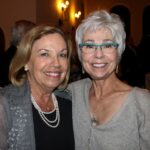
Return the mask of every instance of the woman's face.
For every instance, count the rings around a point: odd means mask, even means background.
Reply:
[[[65,77],[68,69],[68,60],[67,53],[68,55],[67,46],[64,40],[60,34],[55,33],[53,34],[46,35],[36,41],[35,42],[33,45],[30,59],[26,66],[28,69],[27,78],[28,76],[29,81],[31,86],[34,87],[46,90],[52,90],[59,86],[61,84]]]
[[[92,31],[87,31],[84,35],[83,39],[83,43],[89,44],[89,45],[82,47],[81,57],[82,63],[84,69],[90,76],[92,78],[95,80],[99,80],[108,78],[115,70],[117,62],[117,52],[116,48],[110,45],[106,45],[114,43],[111,31],[107,29],[98,29],[100,30]],[[93,46],[90,46],[90,44],[101,44],[105,46],[98,46],[96,50],[94,51],[90,50],[93,49]],[[88,54],[86,50],[90,51]],[[84,50],[82,49],[85,48]]]

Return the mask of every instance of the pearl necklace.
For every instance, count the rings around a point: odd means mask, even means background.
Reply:
[[[34,97],[31,95],[31,100],[34,107],[35,107],[39,114],[41,118],[44,122],[45,124],[52,128],[54,128],[58,127],[60,120],[60,116],[58,103],[56,98],[54,94],[52,92],[52,99],[54,106],[54,110],[53,110],[49,112],[42,111],[40,107],[38,105]],[[54,112],[55,110],[56,112],[56,116],[54,120],[50,120],[44,115],[46,114],[50,114]]]

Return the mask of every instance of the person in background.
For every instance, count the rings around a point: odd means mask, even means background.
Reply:
[[[146,33],[146,31],[144,32],[141,40],[137,47],[137,51],[138,57],[141,63],[142,72],[141,70],[141,72],[143,76],[143,85],[144,87],[149,89],[149,87],[147,87],[147,75],[149,75],[150,73],[150,62],[149,60],[150,52],[149,48],[150,50],[150,43],[149,45],[150,41],[150,31],[149,29]]]
[[[73,121],[75,141],[75,146],[76,150],[150,150],[150,94],[148,90],[137,88],[139,87],[133,87],[119,80],[116,75],[117,67],[125,47],[125,43],[126,35],[124,29],[123,23],[118,15],[110,13],[104,10],[94,11],[85,18],[78,27],[76,31],[76,40],[78,55],[84,71],[89,75],[89,77],[75,82],[70,83],[68,89],[72,92]]]
[[[128,43],[126,43],[126,47],[123,53],[122,54],[121,59],[118,65],[118,70],[117,75],[120,80],[123,81],[132,86],[136,86],[142,88],[144,88],[144,81],[145,83],[144,76],[142,74],[142,69],[140,59],[139,61],[138,56],[135,48],[133,47]]]
[[[35,23],[28,20],[20,20],[16,21],[12,27],[11,32],[11,40],[9,48],[5,51],[4,56],[3,69],[2,71],[3,83],[0,85],[4,87],[5,86],[9,84],[10,82],[9,77],[8,79],[9,68],[11,61],[14,56],[16,52],[17,47],[21,39],[25,33],[31,29],[36,25]]]
[[[72,124],[72,114],[71,101],[67,99],[58,97],[54,94],[55,89],[64,89],[68,83],[69,73],[71,49],[68,48],[68,43],[67,39],[64,34],[60,29],[46,25],[40,25],[35,27],[25,34],[18,46],[15,57],[13,59],[10,66],[10,78],[11,84],[1,89],[0,95],[5,98],[8,103],[7,106],[9,110],[8,112],[9,122],[9,139],[8,137],[9,148],[12,150],[21,150],[25,149],[30,150],[61,150],[59,149],[68,150],[74,150],[74,140]],[[64,91],[64,93],[68,93]]]
[[[4,53],[5,51],[5,37],[3,29],[0,27],[0,87],[2,85],[3,81],[2,73],[3,69]]]
[[[8,122],[7,118],[8,120],[7,115],[7,111],[5,107],[5,102],[4,98],[0,97],[0,150],[8,150],[7,137],[8,139],[8,128],[7,124],[8,125],[7,123]],[[3,65],[4,58],[5,44],[5,38],[4,33],[1,27],[0,28],[0,86],[2,85],[3,81],[2,75]],[[1,90],[1,86],[0,88]]]
[[[5,50],[5,37],[3,29],[0,27],[0,54],[3,54]]]

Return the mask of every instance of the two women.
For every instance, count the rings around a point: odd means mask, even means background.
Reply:
[[[132,87],[119,80],[116,75],[117,67],[125,47],[125,40],[126,36],[122,22],[118,16],[114,14],[110,14],[105,11],[97,11],[88,15],[82,22],[77,29],[76,34],[76,39],[78,54],[84,70],[90,77],[70,84],[68,88],[72,93],[73,113],[73,121],[75,140],[75,146],[76,150],[150,150],[150,95],[148,91],[140,89],[136,87]],[[62,149],[69,150],[73,149],[73,138],[71,114],[71,105],[69,101],[55,95],[54,90],[61,85],[65,85],[67,77],[70,54],[66,41],[62,32],[55,28],[47,27],[37,27],[29,32],[22,40],[18,49],[17,54],[12,63],[10,69],[11,73],[10,75],[13,85],[8,87],[1,91],[1,94],[8,99],[11,117],[11,128],[9,134],[9,142],[12,149]],[[67,93],[61,95],[67,96]]]

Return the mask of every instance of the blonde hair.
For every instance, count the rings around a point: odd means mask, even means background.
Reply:
[[[10,65],[9,74],[10,81],[11,81],[13,85],[20,86],[22,85],[27,78],[27,74],[25,70],[24,71],[24,66],[26,65],[29,60],[31,55],[32,47],[35,41],[46,35],[51,34],[57,33],[61,35],[65,41],[67,46],[68,54],[68,69],[67,74],[64,80],[58,88],[60,89],[64,89],[67,85],[69,79],[70,71],[70,62],[71,50],[68,39],[66,37],[64,33],[59,29],[58,28],[47,25],[40,25],[35,27],[25,34],[21,41],[20,42],[17,48],[17,51],[15,56],[12,61]]]

